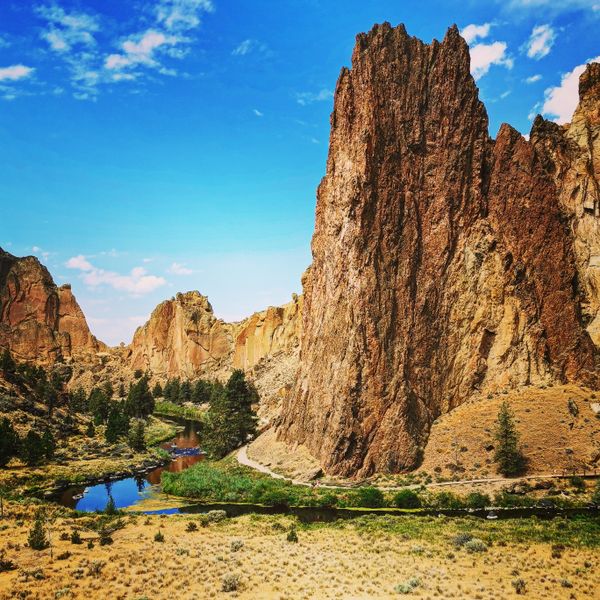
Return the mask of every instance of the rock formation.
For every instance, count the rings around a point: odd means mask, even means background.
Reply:
[[[329,474],[360,475],[409,469],[417,463],[431,424],[436,417],[467,400],[472,394],[543,383],[576,381],[595,387],[598,383],[597,352],[585,325],[598,315],[598,283],[594,263],[598,247],[598,65],[591,65],[582,79],[580,107],[570,127],[562,128],[537,119],[529,142],[507,124],[502,126],[495,141],[489,137],[487,115],[470,72],[469,48],[453,26],[443,40],[428,45],[385,23],[357,37],[351,69],[343,68],[336,87],[327,171],[317,193],[316,223],[312,244],[313,262],[305,278],[300,368],[294,390],[284,404],[278,439],[305,445]]]
[[[106,347],[91,334],[84,316],[68,285],[57,287],[47,269],[33,256],[18,258],[0,249],[0,348],[9,348],[16,358],[23,360],[32,360],[47,364],[71,358],[84,353],[94,353],[102,350]]]

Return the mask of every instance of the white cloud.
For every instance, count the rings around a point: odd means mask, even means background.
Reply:
[[[148,274],[146,270],[142,267],[134,267],[129,274],[123,275],[118,273],[97,268],[93,265],[82,255],[79,255],[69,259],[66,264],[67,267],[78,270],[82,272],[80,276],[82,280],[88,287],[95,288],[100,286],[107,285],[117,290],[126,292],[134,296],[139,296],[149,293],[166,284],[166,280],[164,278]]]
[[[594,12],[600,12],[600,3],[596,0],[509,0],[508,4],[505,0],[497,0],[497,2],[510,9],[529,9],[544,8],[550,12],[557,13],[577,9],[590,9]]]
[[[326,101],[333,98],[333,92],[325,88],[316,93],[310,92],[302,92],[296,94],[296,101],[301,105],[306,105],[321,101]]]
[[[187,275],[191,275],[194,271],[188,268],[183,264],[178,263],[174,261],[169,268],[168,271],[173,274],[183,276]]]
[[[8,67],[0,68],[0,81],[15,81],[29,77],[33,73],[35,69],[21,64],[10,66]]]
[[[494,42],[489,44],[480,43],[474,46],[470,49],[471,61],[471,73],[476,81],[487,74],[492,65],[504,66],[508,69],[512,69],[514,62],[512,58],[506,54],[507,46],[506,42]]]
[[[576,66],[572,71],[563,75],[561,81],[560,85],[546,89],[545,94],[545,98],[541,110],[542,113],[560,124],[566,123],[570,121],[578,103],[579,97],[579,79],[585,70],[588,63],[596,62],[600,62],[600,55],[589,60],[584,64]]]
[[[90,14],[75,12],[67,13],[60,6],[55,5],[51,6],[39,6],[36,10],[39,16],[47,21],[49,27],[41,33],[41,37],[47,41],[51,49],[57,52],[68,52],[78,45],[93,46],[97,43],[93,34],[100,30],[98,19]]]
[[[70,258],[64,265],[68,268],[75,269],[83,271],[90,271],[94,268],[91,264],[85,257],[84,255],[79,255]]]
[[[180,40],[176,36],[166,35],[164,33],[154,30],[148,30],[142,34],[136,35],[122,43],[123,54],[112,54],[107,57],[105,61],[105,67],[110,70],[117,70],[122,69],[140,64],[150,67],[156,67],[158,64],[154,57],[154,52],[166,45],[176,45]]]
[[[481,25],[472,24],[468,25],[460,32],[462,36],[469,45],[477,39],[483,39],[488,37],[491,27],[491,23],[485,23]]]
[[[537,74],[526,78],[524,81],[528,84],[532,84],[537,82],[541,80],[543,75]]]
[[[549,24],[536,26],[534,27],[528,41],[525,45],[525,49],[528,57],[537,60],[539,60],[549,54],[556,39],[556,32]]]
[[[265,114],[255,108],[254,110],[253,108],[253,113],[258,117],[263,117],[264,115]]]
[[[204,12],[210,13],[214,11],[214,4],[209,0],[160,0],[156,9],[158,22],[164,25],[167,30],[172,31],[188,30],[200,26],[200,15]]]

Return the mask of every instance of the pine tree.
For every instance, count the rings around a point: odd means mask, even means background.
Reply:
[[[179,397],[178,399],[179,403],[183,403],[188,402],[191,400],[192,393],[192,389],[189,380],[184,380],[181,384],[179,388]]]
[[[0,423],[0,467],[6,466],[11,459],[13,457],[17,455],[19,451],[19,438],[10,421],[7,417],[4,417]]]
[[[139,452],[143,452],[146,448],[145,437],[145,423],[143,419],[137,419],[131,428],[129,435],[129,444],[131,448]]]
[[[138,418],[145,418],[153,413],[155,404],[154,399],[148,385],[148,380],[146,376],[143,376],[140,380],[133,384],[130,388],[126,402],[125,409],[128,415]]]
[[[212,386],[210,382],[200,379],[195,384],[192,393],[192,400],[194,403],[201,404],[206,403],[210,401],[211,390]]]
[[[212,388],[209,411],[207,417],[208,423],[205,436],[205,444],[208,450],[216,457],[220,458],[246,443],[250,437],[256,433],[257,418],[251,406],[259,400],[256,391],[245,379],[244,373],[240,370],[235,370],[226,385],[214,384]]]
[[[516,475],[522,472],[525,466],[525,459],[518,446],[518,441],[519,437],[514,422],[514,417],[508,402],[504,401],[500,408],[497,418],[494,435],[497,443],[497,447],[495,453],[495,460],[498,464],[498,468],[501,473],[506,476],[511,476]]]
[[[86,432],[86,436],[90,438],[96,437],[95,436],[95,428],[92,420],[90,420],[87,427]]]
[[[34,550],[43,550],[49,547],[49,541],[45,529],[45,515],[41,509],[36,512],[33,526],[30,531],[28,539],[28,545]]]
[[[107,381],[103,386],[102,389],[104,393],[109,400],[114,396],[114,389],[111,382]]]
[[[159,382],[157,382],[154,387],[152,391],[152,394],[154,398],[159,398],[163,396],[163,391],[162,387]]]
[[[119,398],[125,398],[126,396],[126,392],[125,387],[123,383],[120,383],[119,388]]]
[[[117,402],[116,403],[111,407],[107,422],[107,426],[105,432],[105,437],[107,442],[114,443],[118,440],[118,438],[127,434],[129,429],[129,418],[124,414]]]
[[[40,463],[44,456],[44,448],[41,437],[31,428],[21,443],[21,459],[28,465],[36,465]]]
[[[46,428],[43,435],[42,434],[41,443],[43,455],[46,460],[50,460],[54,456],[56,445],[54,438],[49,428]]]
[[[88,406],[90,414],[94,417],[94,421],[96,425],[104,424],[107,420],[110,407],[108,399],[104,391],[98,388],[94,388],[92,391],[88,400]]]
[[[80,386],[70,394],[69,404],[71,411],[77,413],[81,413],[86,412],[86,398],[85,391]]]

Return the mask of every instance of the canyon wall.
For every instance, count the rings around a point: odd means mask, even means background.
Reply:
[[[84,315],[71,292],[70,286],[57,287],[47,269],[33,256],[18,258],[0,249],[0,348],[9,348],[17,359],[37,361],[46,364],[73,358],[86,353],[97,353],[107,348],[91,334]]]
[[[535,384],[576,381],[594,387],[598,386],[598,353],[587,329],[598,316],[597,259],[598,203],[598,66],[593,64],[582,79],[580,107],[570,127],[560,127],[537,120],[529,143],[511,127],[503,124],[495,141],[489,137],[487,115],[470,72],[469,48],[454,26],[441,42],[424,43],[387,23],[357,37],[351,69],[343,68],[336,87],[327,170],[317,192],[316,224],[312,243],[313,263],[305,277],[300,367],[294,389],[284,402],[277,437],[287,443],[304,445],[330,474],[358,476],[409,469],[418,462],[433,420],[476,394]]]

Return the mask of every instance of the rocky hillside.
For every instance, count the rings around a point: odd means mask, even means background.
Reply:
[[[537,384],[577,382],[595,389],[598,385],[598,308],[600,136],[599,122],[600,65],[591,65],[581,79],[581,103],[571,126],[560,127],[537,118],[529,142],[508,124],[502,126],[495,141],[489,137],[487,115],[470,72],[469,48],[454,26],[441,42],[425,43],[386,23],[358,36],[350,69],[342,69],[336,88],[327,171],[318,191],[312,265],[305,279],[300,372],[292,394],[284,404],[278,435],[284,442],[304,444],[329,474],[360,475],[409,469],[417,464],[433,420],[476,394]]]
[[[9,348],[16,359],[49,365],[58,362],[66,362],[72,365],[72,386],[81,385],[87,389],[108,380],[116,385],[129,382],[137,369],[147,372],[153,381],[165,382],[170,376],[187,379],[208,378],[226,378],[234,368],[243,369],[253,378],[264,400],[261,413],[265,419],[270,418],[279,405],[282,397],[291,387],[297,367],[301,319],[302,298],[294,296],[291,302],[281,307],[271,307],[236,323],[228,323],[216,318],[209,300],[198,292],[181,293],[157,306],[147,323],[137,330],[130,346],[110,348],[91,335],[84,315],[68,285],[57,287],[47,269],[34,257],[18,258],[0,250],[0,349]]]
[[[18,258],[0,249],[0,348],[8,347],[18,360],[32,360],[47,364],[74,358],[89,353],[97,353],[107,348],[100,342],[91,334],[84,315],[72,293],[69,285],[57,287],[47,269],[33,256]]]

